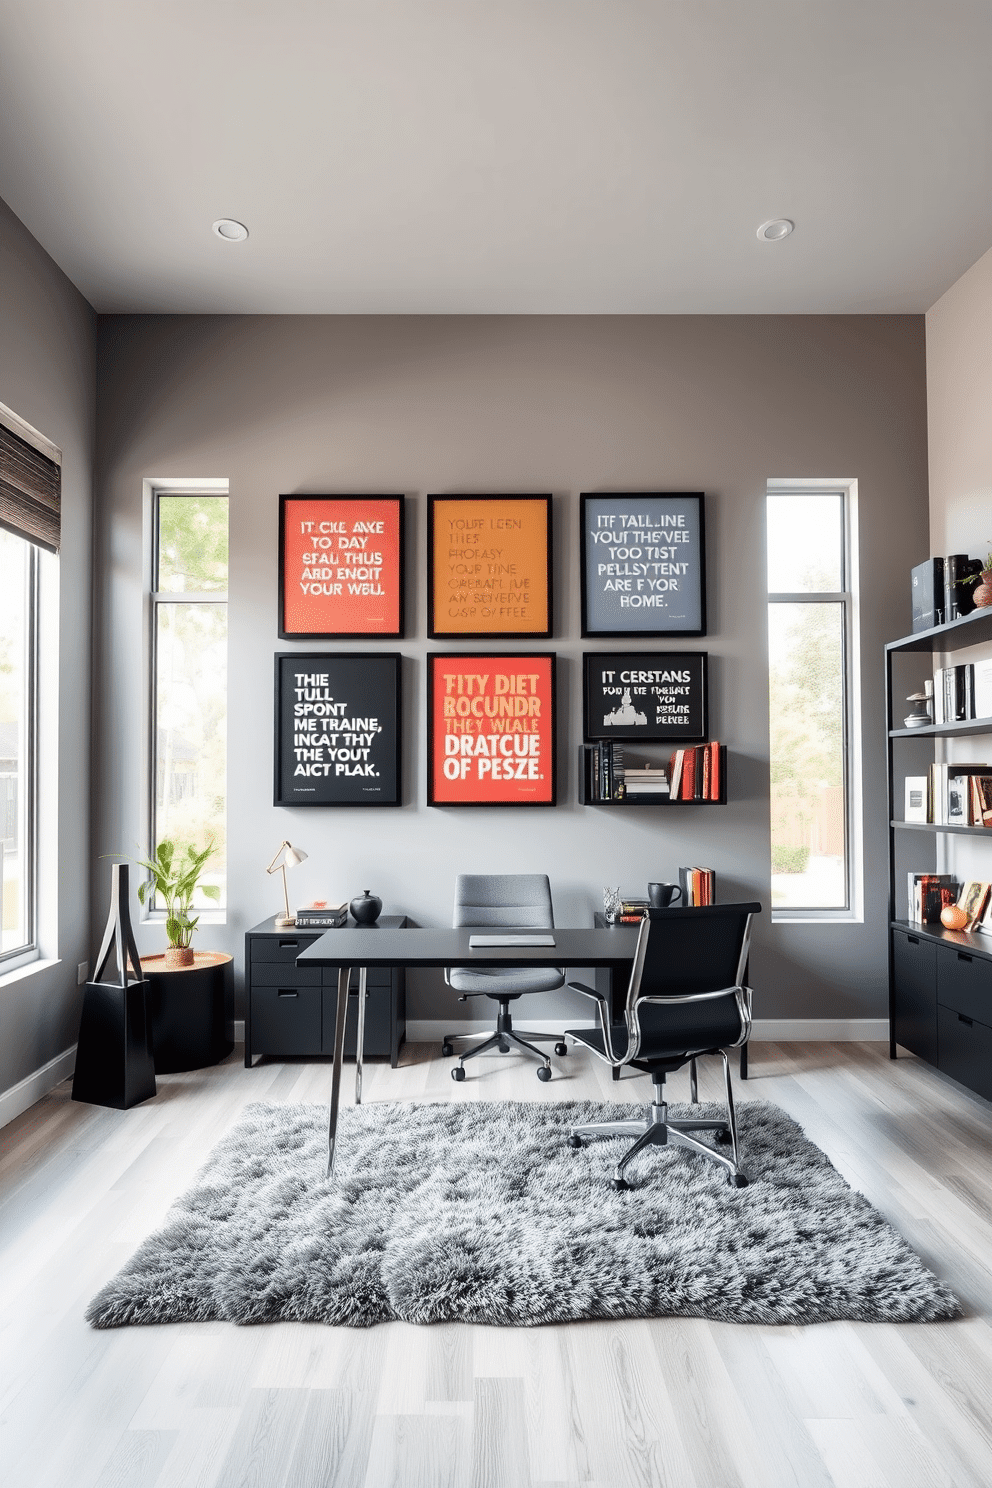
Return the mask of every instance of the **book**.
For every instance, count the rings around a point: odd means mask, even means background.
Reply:
[[[973,575],[981,572],[982,565],[980,560],[974,560],[963,554],[952,554],[944,558],[944,593],[945,623],[950,623],[974,611],[974,583],[964,582]]]
[[[939,923],[941,910],[946,904],[955,902],[960,888],[959,881],[952,874],[918,873],[910,871],[908,875],[907,918],[916,923]]]
[[[911,569],[912,599],[912,626],[913,634],[944,623],[944,561],[942,557],[934,557]]]
[[[709,747],[712,753],[710,777],[710,792],[709,799],[716,801],[721,801],[724,747],[715,740]]]
[[[905,781],[905,797],[904,820],[908,822],[916,822],[925,823],[927,819],[927,776],[906,776]]]
[[[685,751],[680,749],[672,753],[670,765],[670,792],[673,799],[678,799]]]
[[[716,897],[716,875],[714,870],[702,867],[679,867],[679,881],[683,894],[682,904],[692,907],[698,907],[715,903]]]
[[[689,747],[684,752],[681,784],[677,799],[688,801],[695,799],[696,783],[696,762],[698,751],[696,747]]]
[[[332,904],[326,901],[314,900],[305,905],[298,907],[295,912],[295,923],[297,928],[312,928],[326,929],[343,927],[348,921],[348,903]]]
[[[974,717],[982,719],[992,718],[992,657],[973,662],[973,695]]]

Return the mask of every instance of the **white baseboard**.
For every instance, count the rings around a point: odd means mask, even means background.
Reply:
[[[752,1040],[756,1042],[772,1041],[785,1042],[801,1041],[822,1042],[847,1041],[880,1041],[888,1039],[888,1021],[883,1018],[844,1019],[755,1019],[752,1026]],[[463,1021],[407,1020],[406,1041],[421,1043],[440,1043],[445,1034],[476,1036],[494,1032],[494,1021]],[[527,1019],[524,1026],[536,1032],[558,1033],[565,1025],[578,1028],[596,1026],[591,1019],[571,1018],[567,1016],[557,1020]]]
[[[76,1044],[8,1090],[0,1093],[0,1127],[8,1124],[42,1098],[54,1087],[73,1074],[76,1051]]]

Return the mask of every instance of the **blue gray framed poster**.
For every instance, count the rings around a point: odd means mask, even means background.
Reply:
[[[584,493],[581,497],[581,543],[582,637],[622,637],[703,636],[706,632],[703,492],[687,493]]]
[[[274,806],[292,807],[393,806],[400,805],[400,695],[401,657],[398,653],[291,652],[275,655]]]

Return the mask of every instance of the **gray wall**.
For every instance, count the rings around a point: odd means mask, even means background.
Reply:
[[[263,868],[283,836],[301,843],[311,856],[292,876],[294,897],[348,897],[367,885],[424,925],[448,924],[456,871],[549,871],[560,923],[586,924],[606,882],[634,891],[692,861],[716,867],[723,897],[754,895],[769,905],[768,743],[762,499],[767,477],[856,477],[860,483],[863,643],[866,923],[822,926],[760,924],[753,971],[759,1017],[876,1017],[884,1013],[886,886],[882,643],[909,628],[907,571],[927,547],[925,363],[923,317],[710,317],[517,317],[516,318],[110,317],[100,319],[95,802],[94,854],[133,849],[146,833],[140,762],[147,676],[142,637],[142,479],[150,476],[225,476],[231,483],[230,798],[231,908],[226,926],[204,930],[201,943],[238,951],[244,931],[277,907],[277,890]],[[729,806],[720,811],[616,812],[578,807],[575,776],[581,701],[577,509],[580,490],[703,489],[707,494],[710,635],[696,644],[711,656],[711,733],[730,744]],[[406,800],[403,810],[306,812],[272,808],[272,657],[277,640],[277,497],[280,492],[407,492],[413,518],[406,679]],[[561,805],[545,812],[427,809],[424,777],[425,499],[427,493],[545,491],[555,494]],[[448,1018],[453,1009],[434,975],[415,983],[411,1015]],[[143,928],[141,949],[160,946],[161,930]],[[94,918],[106,894],[102,872],[95,886]],[[555,1016],[549,1000],[534,1015]]]
[[[76,985],[76,964],[89,955],[90,684],[92,483],[94,432],[96,323],[91,308],[8,208],[0,201],[0,400],[59,446],[63,453],[63,549],[59,564],[59,651],[58,692],[59,732],[57,774],[40,781],[46,808],[57,794],[58,862],[45,877],[43,892],[50,896],[57,878],[56,914],[48,897],[42,908],[46,921],[57,920],[56,944],[44,944],[45,955],[61,959],[42,970],[0,978],[0,1092],[8,1090],[71,1046],[76,1038],[80,997]]]

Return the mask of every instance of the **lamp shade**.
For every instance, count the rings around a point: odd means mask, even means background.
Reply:
[[[296,866],[307,859],[308,855],[305,851],[287,844],[284,854],[284,862],[287,867],[291,867]]]

